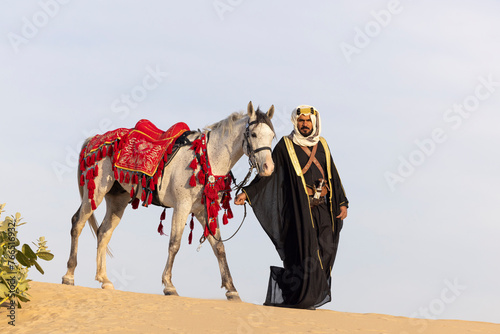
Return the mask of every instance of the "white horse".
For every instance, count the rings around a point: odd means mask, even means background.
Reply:
[[[234,113],[225,119],[204,129],[205,133],[210,133],[207,145],[207,154],[210,160],[213,175],[226,175],[240,158],[245,154],[255,161],[259,175],[268,176],[274,169],[270,146],[275,134],[270,120],[274,113],[274,106],[270,107],[266,114],[254,109],[250,101],[247,108],[247,113]],[[106,270],[106,250],[113,232],[119,223],[127,205],[131,202],[130,193],[132,185],[119,182],[114,176],[111,159],[108,155],[98,162],[98,174],[95,178],[94,200],[98,207],[104,198],[106,202],[106,213],[102,223],[98,228],[86,187],[79,186],[82,201],[80,207],[72,218],[71,247],[66,273],[61,280],[63,284],[74,285],[74,273],[77,261],[78,238],[87,220],[97,236],[97,269],[95,279],[102,283],[102,289],[114,289],[113,284],[108,278]],[[188,166],[195,156],[194,151],[188,146],[182,146],[171,162],[165,167],[161,181],[158,185],[158,193],[161,205],[173,208],[168,257],[162,277],[164,295],[178,295],[171,279],[173,263],[180,246],[183,232],[188,216],[192,213],[204,228],[207,221],[206,206],[201,203],[203,185],[198,184],[194,187],[189,186],[189,180],[194,171]],[[215,234],[207,237],[218,260],[222,281],[222,287],[226,287],[226,299],[240,300],[239,295],[234,286],[225,255],[225,249],[220,237],[220,231],[218,228]],[[194,140],[202,134],[198,132],[188,135],[188,140]],[[142,187],[138,185],[137,194],[140,198]]]

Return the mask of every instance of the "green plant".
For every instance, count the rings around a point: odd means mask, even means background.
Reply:
[[[27,223],[22,221],[21,214],[17,212],[15,216],[9,216],[0,222],[0,304],[10,298],[11,302],[17,300],[18,307],[21,308],[20,302],[29,302],[27,290],[29,289],[28,269],[33,266],[42,274],[44,274],[43,270],[36,260],[41,259],[47,261],[53,260],[54,255],[50,253],[46,245],[47,242],[44,237],[40,237],[35,245],[37,248],[36,252],[27,244],[23,244],[20,251],[16,248],[21,244],[17,236],[18,232],[18,227]],[[5,204],[0,204],[0,217],[3,211]]]

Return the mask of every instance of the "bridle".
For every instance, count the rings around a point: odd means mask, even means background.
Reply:
[[[236,197],[243,187],[247,184],[250,177],[254,168],[258,171],[260,171],[260,168],[256,161],[255,154],[263,150],[268,150],[272,152],[271,147],[265,146],[254,149],[253,148],[250,141],[251,134],[250,131],[250,126],[257,124],[263,123],[256,120],[249,122],[247,122],[243,140],[242,145],[244,153],[249,157],[249,165],[250,167],[248,172],[244,179],[238,185],[232,171],[229,172],[229,176],[231,177],[235,184],[235,186],[230,190],[236,190],[235,195]],[[238,232],[242,226],[245,220],[247,213],[246,206],[246,202],[244,205],[244,215],[242,220],[239,226],[235,232],[228,238],[223,240],[221,239],[217,239],[209,228],[209,232],[216,241],[221,242],[225,242],[233,238]],[[197,250],[198,251],[206,238],[203,235],[200,239],[200,244]]]
[[[255,120],[247,123],[246,128],[244,134],[244,138],[242,144],[243,149],[244,147],[244,152],[249,158],[250,171],[254,168],[256,168],[259,173],[260,171],[260,167],[257,163],[255,154],[263,150],[268,150],[272,152],[272,151],[271,147],[267,146],[260,147],[256,149],[253,149],[250,139],[250,126],[256,124],[258,124],[262,123]],[[246,147],[246,151],[245,153],[245,149]]]

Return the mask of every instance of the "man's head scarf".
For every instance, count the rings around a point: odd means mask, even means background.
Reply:
[[[291,119],[295,129],[291,132],[290,137],[294,143],[300,146],[313,146],[317,144],[320,138],[321,128],[321,124],[319,112],[315,108],[311,106],[305,105],[300,105],[292,111]],[[312,132],[309,136],[305,137],[301,134],[297,126],[297,122],[300,115],[310,116],[312,124]]]

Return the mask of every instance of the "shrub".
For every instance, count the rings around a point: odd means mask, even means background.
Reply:
[[[22,221],[21,214],[17,212],[15,216],[9,216],[0,222],[0,305],[8,299],[12,301],[17,301],[17,306],[21,309],[21,302],[28,302],[29,300],[27,291],[29,288],[28,269],[33,266],[42,274],[45,273],[37,261],[39,259],[47,261],[52,260],[54,256],[46,246],[47,242],[44,237],[40,237],[35,245],[37,248],[36,252],[27,244],[23,244],[20,251],[17,249],[20,244],[18,237],[18,227],[27,223]],[[3,211],[5,204],[0,204],[0,216]]]

